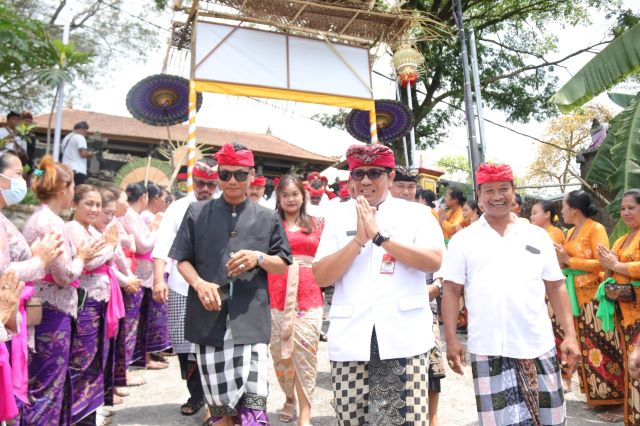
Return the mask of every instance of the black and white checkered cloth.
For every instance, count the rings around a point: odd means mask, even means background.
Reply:
[[[197,345],[197,360],[200,371],[206,399],[212,416],[236,416],[239,406],[260,410],[266,410],[266,399],[268,395],[268,345],[263,343],[258,344],[234,345],[231,328],[227,327],[222,348],[216,348],[211,346]]]
[[[185,320],[187,297],[169,289],[168,314],[168,330],[174,354],[175,353],[195,353],[195,345],[185,339],[184,334]]]
[[[528,425],[540,424],[544,426],[559,426],[565,424],[565,407],[560,367],[555,354],[554,349],[533,360],[535,372],[535,383],[520,384],[522,375],[518,372],[520,360],[496,356],[483,356],[471,354],[471,363],[479,421],[480,425]],[[527,406],[526,393],[533,393],[535,397],[535,412],[532,416],[531,407]],[[540,423],[534,420],[534,416],[539,418]],[[537,387],[535,391],[530,390]]]

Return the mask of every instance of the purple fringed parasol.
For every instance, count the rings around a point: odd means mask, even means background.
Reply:
[[[377,129],[379,140],[384,143],[389,143],[407,133],[413,125],[413,114],[406,105],[394,100],[376,100],[375,102]],[[370,132],[369,111],[353,109],[346,117],[345,124],[347,130],[351,136],[360,141],[370,143]]]
[[[178,76],[163,74],[156,74],[148,77],[140,81],[131,88],[127,95],[126,102],[127,108],[133,117],[144,123],[155,126],[170,126],[187,121],[189,113],[189,80]],[[202,106],[202,94],[197,92],[197,111]]]

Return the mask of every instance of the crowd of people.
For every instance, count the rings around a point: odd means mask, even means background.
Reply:
[[[592,218],[598,211],[587,191],[572,191],[563,198],[561,214],[568,231],[558,227],[554,203],[543,201],[532,206],[530,219],[521,218],[522,200],[516,197],[513,175],[508,165],[484,164],[477,170],[475,200],[456,187],[448,188],[441,205],[435,193],[418,187],[418,170],[397,166],[392,150],[382,145],[353,145],[346,153],[351,177],[331,191],[319,173],[277,177],[272,197],[265,197],[266,178],[256,175],[253,153],[242,145],[227,143],[213,156],[198,160],[193,170],[193,193],[179,199],[151,182],[128,184],[125,190],[87,184],[85,173],[46,156],[31,170],[30,187],[40,202],[21,232],[0,212],[0,421],[25,425],[95,425],[100,411],[107,425],[113,412],[103,407],[124,403],[128,386],[143,386],[144,380],[128,373],[131,368],[164,369],[169,355],[176,355],[190,397],[179,409],[185,417],[203,410],[206,425],[267,425],[268,370],[273,368],[286,401],[277,414],[281,422],[310,426],[322,326],[330,294],[328,346],[336,418],[340,425],[439,425],[438,402],[447,370],[463,374],[469,352],[479,421],[483,425],[564,425],[565,397],[577,369],[580,390],[603,420],[640,424],[640,350],[640,314],[635,304],[635,287],[640,285],[640,189],[628,190],[621,199],[621,218],[631,230],[610,247],[605,227]],[[0,209],[20,202],[28,191],[21,156],[11,149],[0,153]],[[68,142],[82,159],[92,155],[84,143]],[[444,322],[445,355],[441,351],[440,324]],[[459,341],[460,331],[467,333],[467,347]],[[65,222],[61,216],[70,208],[73,216]],[[80,122],[76,129],[80,135],[88,126]]]

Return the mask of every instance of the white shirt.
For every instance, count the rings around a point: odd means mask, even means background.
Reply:
[[[369,361],[372,331],[375,326],[381,359],[406,358],[425,353],[434,346],[434,336],[432,330],[432,316],[424,272],[396,261],[392,274],[382,274],[381,269],[385,250],[369,241],[346,272],[336,283],[330,314],[331,320],[328,334],[329,358],[334,361]],[[387,198],[378,208],[376,220],[380,229],[389,232],[393,240],[407,244],[444,250],[443,234],[438,223],[423,205],[394,198],[388,193]],[[325,226],[315,258],[316,262],[348,245],[355,235],[357,214],[355,201],[336,205],[326,219]]]
[[[12,141],[7,142],[4,148],[10,150],[16,151],[15,146],[16,144],[20,148],[26,153],[27,147],[27,143],[23,139],[16,135],[15,135]],[[0,128],[0,140],[4,139],[11,133],[9,129],[5,127]]]
[[[170,258],[168,255],[186,212],[190,204],[197,201],[195,194],[192,193],[170,204],[165,212],[158,228],[156,241],[151,257],[166,260],[169,272],[168,287],[174,291],[187,297],[189,285],[177,269],[177,262]]]
[[[82,157],[80,154],[80,149],[87,149],[87,145],[86,138],[78,133],[72,132],[65,137],[61,142],[60,149],[63,154],[62,158],[62,162],[67,165],[73,170],[78,173],[87,174],[87,159]]]
[[[468,351],[477,355],[500,356],[521,359],[536,358],[554,348],[554,338],[547,306],[545,302],[545,286],[543,280],[555,281],[564,279],[551,239],[543,228],[517,220],[503,237],[489,225],[483,215],[477,221],[454,235],[450,241],[441,272],[445,280],[464,285],[465,304],[468,312]]]

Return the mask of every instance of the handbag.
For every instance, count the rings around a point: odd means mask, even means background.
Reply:
[[[618,302],[635,302],[636,298],[635,290],[633,285],[629,284],[625,284],[607,283],[604,289],[606,299],[611,301]]]

